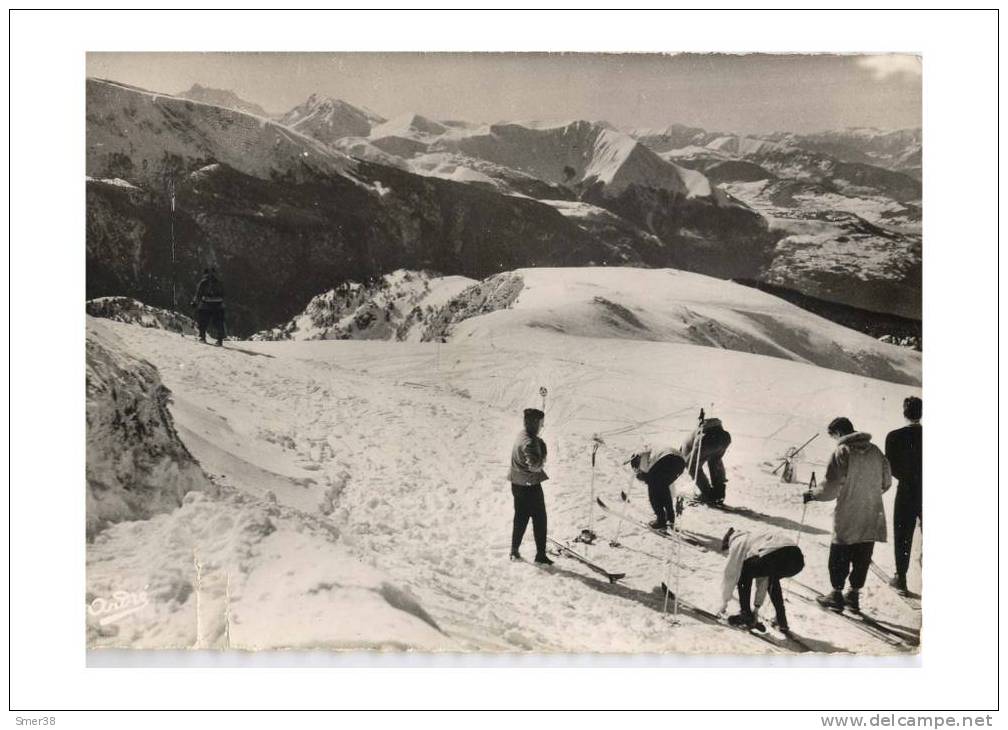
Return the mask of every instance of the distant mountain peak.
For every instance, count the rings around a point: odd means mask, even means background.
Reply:
[[[385,122],[384,118],[364,108],[356,106],[336,97],[315,93],[311,93],[303,103],[293,108],[279,119],[282,124],[294,128],[327,144],[331,144],[342,138],[349,137],[367,137],[373,126]]]
[[[232,90],[207,87],[195,82],[188,90],[178,93],[178,97],[244,112],[267,118],[269,114],[259,104],[242,99]]]

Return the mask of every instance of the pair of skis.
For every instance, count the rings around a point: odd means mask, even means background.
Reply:
[[[554,547],[559,555],[570,558],[584,565],[594,572],[605,577],[612,585],[627,575],[621,572],[611,572],[594,563],[567,545],[551,537],[546,538]]]
[[[893,586],[889,582],[889,575],[873,561],[869,565],[869,569],[888,587],[893,590],[900,599],[909,607],[913,610],[917,611],[921,610],[921,600],[905,594]]]
[[[614,516],[623,521],[628,522],[637,526],[644,530],[664,539],[684,542],[700,549],[705,553],[708,549],[699,539],[687,533],[681,532],[670,532],[657,529],[652,527],[644,521],[617,511],[609,506],[600,498],[596,498],[596,504],[605,512]]]
[[[823,606],[816,599],[824,595],[821,591],[798,581],[792,579],[792,583],[811,593],[812,597],[793,591],[789,594],[797,597],[809,604],[817,607],[821,610],[840,617],[870,636],[896,648],[915,647],[919,645],[919,636],[915,635],[912,630],[894,625],[889,625],[862,612],[837,611]]]
[[[790,632],[779,631],[784,646],[767,631],[762,632],[757,629],[743,626],[734,626],[712,612],[697,606],[679,597],[678,602],[680,609],[710,624],[728,628],[749,634],[777,648],[785,648],[796,653],[805,653],[815,651],[812,647],[800,638]],[[660,586],[659,590],[663,598],[674,595],[664,582]]]

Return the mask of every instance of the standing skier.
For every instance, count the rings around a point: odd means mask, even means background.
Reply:
[[[197,321],[200,341],[205,342],[208,325],[212,325],[217,334],[216,342],[217,346],[221,346],[225,335],[223,288],[215,267],[211,267],[205,269],[204,275],[199,282],[191,304],[197,311]]]
[[[650,526],[660,530],[674,526],[675,518],[674,500],[671,486],[685,469],[685,460],[676,448],[669,448],[652,455],[650,449],[634,454],[629,461],[637,479],[647,484],[649,500],[656,519]]]
[[[727,552],[727,562],[723,573],[721,613],[725,613],[733,592],[737,588],[741,613],[728,617],[731,625],[766,630],[757,617],[759,609],[768,591],[776,613],[775,624],[783,633],[789,631],[780,579],[798,574],[804,567],[804,557],[799,547],[789,538],[773,531],[759,532],[737,531],[730,527],[722,542],[722,550]],[[749,606],[753,581],[756,582],[755,610]]]
[[[871,560],[875,542],[885,542],[887,537],[882,495],[891,485],[891,473],[889,463],[881,451],[872,443],[870,434],[856,431],[848,418],[838,417],[828,425],[828,434],[838,442],[828,466],[825,479],[818,487],[805,493],[803,501],[836,501],[833,530],[828,562],[832,592],[819,598],[820,605],[839,612],[848,607],[855,612],[860,611],[859,592],[864,585]],[[845,595],[841,592],[849,576],[850,589]]]
[[[547,516],[541,483],[549,478],[543,468],[547,454],[546,443],[538,436],[543,426],[544,414],[541,410],[530,408],[524,410],[524,426],[517,438],[512,449],[509,477],[511,482],[514,507],[513,531],[510,556],[511,560],[521,560],[519,549],[530,518],[533,523],[533,531],[536,547],[535,563],[550,565],[554,562],[546,555],[547,527]]]
[[[885,452],[891,467],[892,473],[898,481],[894,507],[893,524],[896,573],[890,584],[903,594],[907,592],[906,577],[909,565],[914,533],[918,519],[922,520],[922,428],[920,423],[922,412],[922,402],[920,398],[911,396],[905,399],[903,405],[903,414],[909,424],[889,433],[885,443]]]
[[[723,427],[719,418],[708,418],[703,420],[697,430],[693,432],[683,445],[681,452],[687,460],[687,467],[690,474],[695,476],[696,483],[701,492],[700,501],[709,505],[723,505],[725,497],[726,472],[722,459],[731,442],[731,436]],[[709,480],[703,469],[705,464],[710,474]]]

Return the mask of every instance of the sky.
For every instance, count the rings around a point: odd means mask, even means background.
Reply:
[[[333,96],[391,118],[412,111],[432,118],[490,122],[509,120],[604,120],[621,127],[662,127],[675,123],[746,134],[779,131],[810,132],[854,126],[889,128],[921,127],[921,59],[906,55],[545,54],[373,53],[88,53],[87,76],[113,80],[164,93],[178,93],[196,84],[230,90],[272,112],[283,112],[304,101],[312,93]]]

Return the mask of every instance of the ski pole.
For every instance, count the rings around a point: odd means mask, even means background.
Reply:
[[[594,434],[592,438],[591,465],[590,496],[590,504],[588,526],[588,540],[585,544],[591,544],[595,537],[593,526],[595,499],[595,475],[596,457],[598,449],[603,442],[601,438],[598,434]]]
[[[680,540],[676,540],[675,549],[675,588],[673,596],[673,618],[674,622],[678,621],[679,600],[680,590],[681,556],[681,547]]]
[[[703,436],[703,423],[705,416],[704,409],[701,407],[699,415],[699,422],[697,430],[697,437],[695,440],[695,460],[694,471],[692,477],[696,485],[701,466],[701,456]],[[691,458],[694,456],[691,453]]]
[[[796,548],[800,543],[800,538],[803,531],[806,516],[808,501],[804,501],[804,497],[803,499],[804,503],[802,512],[801,521],[796,536]],[[809,484],[809,492],[816,487],[816,479],[815,474],[813,471]]]
[[[630,499],[630,493],[633,487],[633,483],[636,479],[635,475],[631,473],[630,484],[626,491],[621,492],[621,497],[624,502],[629,503]],[[618,523],[615,537],[610,542],[610,547],[621,547],[619,542],[623,521],[622,519]]]
[[[772,472],[775,476],[779,470],[786,464],[789,459],[792,459],[807,446],[818,437],[819,433],[818,432],[800,446],[792,450],[788,457],[785,458]]]

